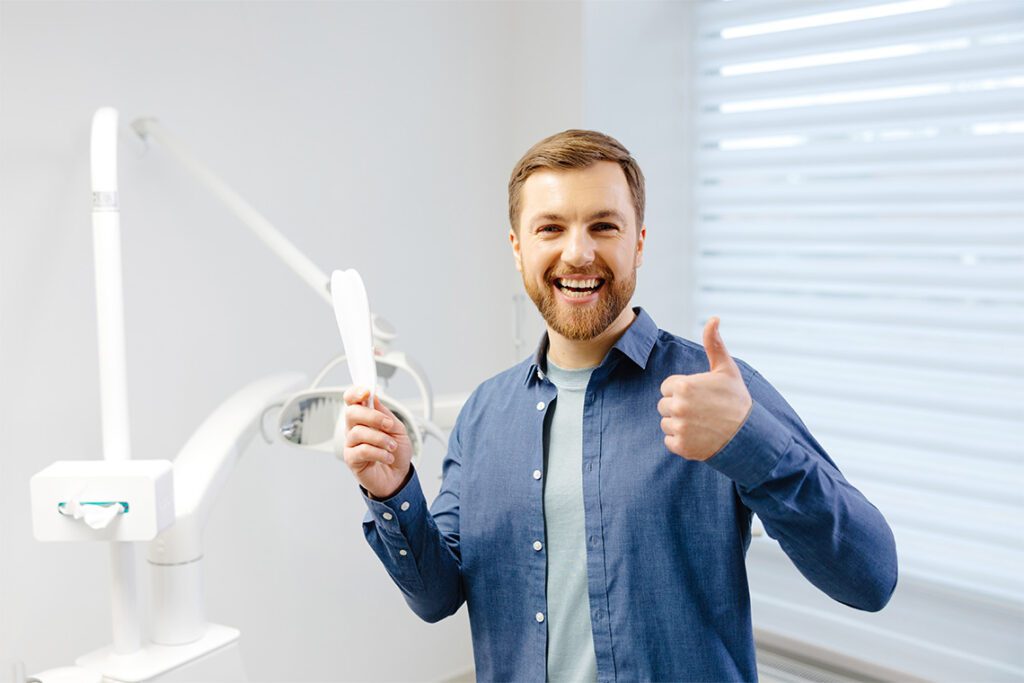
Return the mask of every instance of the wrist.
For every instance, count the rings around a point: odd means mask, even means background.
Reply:
[[[410,464],[399,485],[389,492],[375,492],[364,488],[368,496],[371,500],[380,501],[386,500],[394,496],[406,486],[412,477],[413,469]]]

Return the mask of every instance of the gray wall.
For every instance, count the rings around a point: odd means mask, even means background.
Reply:
[[[109,570],[106,544],[41,544],[32,539],[27,479],[54,460],[101,458],[88,165],[89,121],[97,106],[116,106],[125,123],[140,115],[156,115],[324,269],[356,266],[364,273],[374,310],[388,317],[402,333],[398,345],[421,361],[438,392],[464,392],[513,361],[512,296],[522,289],[508,250],[505,187],[511,166],[530,143],[548,133],[581,124],[582,100],[581,5],[573,3],[4,2],[0,6],[0,446],[0,660],[20,658],[30,671],[71,663],[76,656],[109,642]],[[472,662],[465,613],[438,625],[423,624],[410,612],[360,535],[363,507],[347,469],[333,459],[255,443],[239,464],[207,528],[207,607],[212,620],[242,628],[242,654],[254,680],[424,680],[463,670]],[[331,312],[162,151],[124,140],[121,147],[120,175],[133,450],[136,458],[171,458],[205,416],[229,394],[258,377],[282,370],[314,371],[341,348]]]
[[[583,126],[607,132],[621,141],[638,161],[645,174],[647,193],[646,222],[647,234],[644,263],[639,272],[634,304],[644,306],[661,328],[701,341],[691,302],[693,272],[691,253],[692,238],[690,148],[692,144],[691,115],[694,103],[690,93],[691,45],[689,34],[694,2],[587,2],[583,14],[584,78]]]

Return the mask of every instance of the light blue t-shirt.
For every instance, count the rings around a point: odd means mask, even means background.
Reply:
[[[597,681],[597,666],[589,607],[582,471],[583,449],[583,413],[586,388],[594,368],[570,370],[560,368],[547,359],[548,377],[558,390],[557,398],[553,403],[545,425],[545,481],[543,494],[547,559],[546,594],[548,618],[547,681]]]

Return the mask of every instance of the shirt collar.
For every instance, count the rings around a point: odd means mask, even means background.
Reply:
[[[641,369],[645,369],[648,360],[657,338],[658,329],[652,318],[640,307],[634,307],[633,310],[637,317],[612,348],[631,360]],[[545,331],[524,377],[524,384],[529,385],[533,379],[542,379],[546,370],[546,359],[549,342],[548,335]]]

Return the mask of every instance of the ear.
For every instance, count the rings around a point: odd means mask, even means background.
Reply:
[[[641,267],[643,260],[643,254],[646,235],[646,226],[641,226],[638,237],[636,249],[635,262],[635,267]]]
[[[518,236],[514,230],[510,229],[509,236],[511,244],[516,267],[517,271],[522,272],[522,265],[520,249],[521,247],[520,241]]]

